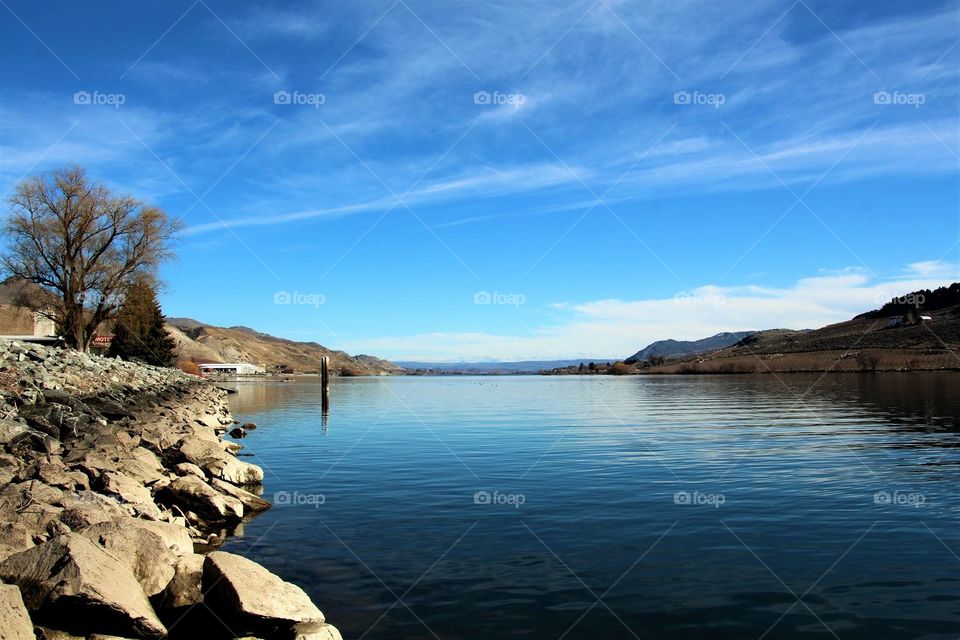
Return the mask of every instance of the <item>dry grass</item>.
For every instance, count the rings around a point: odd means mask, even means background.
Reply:
[[[15,369],[0,370],[0,392],[8,395],[19,396],[22,388],[21,384],[22,380],[20,372]]]

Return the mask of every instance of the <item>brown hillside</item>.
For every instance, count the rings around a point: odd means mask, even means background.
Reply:
[[[760,332],[744,339],[736,345],[704,355],[670,360],[662,365],[644,368],[641,373],[746,373],[820,371],[865,371],[934,369],[960,369],[960,307],[950,307],[929,312],[932,321],[893,326],[896,317],[860,317],[812,331],[773,330]]]
[[[244,362],[261,365],[270,370],[284,364],[299,373],[313,373],[318,371],[321,356],[329,356],[332,370],[338,375],[382,375],[402,372],[401,368],[387,361],[369,356],[351,356],[345,352],[332,350],[313,342],[298,342],[273,336],[244,327],[216,327],[188,319],[168,319],[167,329],[177,343],[178,359],[182,362]]]

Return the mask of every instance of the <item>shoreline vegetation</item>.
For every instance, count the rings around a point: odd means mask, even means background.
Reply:
[[[0,606],[4,611],[4,639],[115,637],[131,638],[237,638],[337,640],[341,637],[303,590],[244,557],[217,550],[228,537],[242,532],[243,523],[272,505],[261,496],[263,471],[235,455],[242,445],[222,438],[228,429],[251,430],[256,425],[237,427],[226,402],[226,390],[182,372],[16,341],[0,340],[0,581]]]

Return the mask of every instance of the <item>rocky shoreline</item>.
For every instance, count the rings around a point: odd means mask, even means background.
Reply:
[[[272,506],[259,495],[263,470],[235,456],[241,445],[221,439],[234,423],[222,389],[180,372],[31,344],[0,341],[0,640],[139,638],[261,638],[265,640],[338,640],[342,638],[304,591],[242,556],[216,550],[243,520]]]

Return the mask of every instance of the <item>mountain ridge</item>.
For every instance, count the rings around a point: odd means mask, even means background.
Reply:
[[[758,331],[739,331],[737,332],[721,332],[708,337],[697,340],[685,341],[670,339],[655,341],[624,360],[628,365],[655,357],[678,357],[713,351],[731,346]]]
[[[175,342],[178,362],[200,364],[207,363],[244,362],[263,366],[269,371],[290,371],[300,373],[313,373],[319,370],[321,357],[326,356],[330,358],[331,369],[335,375],[345,376],[398,374],[403,372],[402,368],[386,360],[364,354],[353,356],[342,351],[330,349],[315,342],[300,342],[267,334],[245,326],[221,327],[204,323],[191,318],[167,318],[166,328]]]

